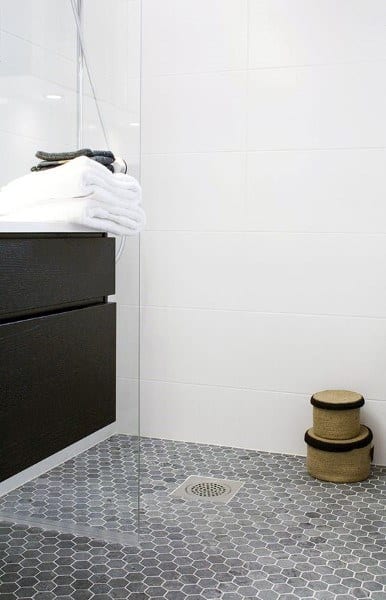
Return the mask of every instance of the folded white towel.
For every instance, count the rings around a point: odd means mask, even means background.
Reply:
[[[113,209],[113,212],[99,203],[92,199],[92,195],[87,197],[71,199],[71,198],[49,203],[37,205],[0,217],[0,221],[23,222],[54,222],[73,223],[87,226],[96,229],[105,231],[119,235],[134,235],[138,233],[143,229],[146,220],[144,211],[141,206],[129,209]]]
[[[53,169],[31,173],[13,181],[3,187],[0,193],[0,221],[67,222],[79,224],[120,235],[133,235],[140,232],[145,224],[145,215],[141,202],[141,188],[136,179],[123,173],[111,173],[102,165],[86,157],[82,156]]]
[[[38,172],[32,172],[9,183],[2,188],[0,200],[0,214],[4,215],[33,205],[58,199],[87,196],[91,193],[103,191],[104,200],[119,205],[126,205],[130,203],[141,205],[141,187],[135,178],[121,173],[113,174],[102,165],[86,157],[82,156],[56,168]]]

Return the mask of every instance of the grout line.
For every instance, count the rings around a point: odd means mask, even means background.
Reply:
[[[52,54],[56,57],[64,60],[69,63],[75,63],[75,57],[73,59],[50,48],[30,40],[22,36],[8,30],[4,28],[0,28],[0,31],[10,36],[42,50],[48,54]]]
[[[0,128],[0,132],[4,133],[5,134],[30,141],[37,142],[42,142],[46,143],[46,140],[43,138],[37,138],[25,135],[18,132],[13,131],[2,128]]]
[[[335,146],[331,147],[327,146],[323,147],[300,147],[266,148],[252,148],[245,151],[249,154],[260,153],[291,152],[315,152],[348,151],[369,151],[386,150],[386,145],[379,145],[377,146]],[[229,150],[217,149],[194,151],[196,152],[188,151],[160,152],[143,152],[142,157],[194,156],[213,154],[232,153],[243,154],[245,150],[240,148]]]
[[[270,316],[303,317],[310,318],[320,317],[325,318],[361,319],[386,321],[386,316],[363,315],[335,313],[310,313],[275,311],[261,311],[246,309],[240,309],[230,308],[190,306],[166,305],[143,304],[142,309],[170,310],[175,311],[193,311],[214,312],[233,313],[252,314]]]
[[[158,383],[170,385],[179,385],[195,387],[212,388],[228,390],[258,392],[260,393],[290,395],[298,396],[302,398],[306,395],[309,399],[313,392],[294,392],[286,390],[266,389],[231,386],[227,386],[216,384],[197,383],[175,380],[167,380],[157,379],[145,378],[141,379],[141,383]],[[366,402],[370,401],[379,402],[386,402],[386,399],[366,397]]]
[[[145,229],[145,233],[184,233],[207,234],[252,234],[275,235],[308,235],[312,236],[321,235],[349,235],[372,236],[382,236],[386,235],[386,231],[346,231],[305,231],[269,230],[255,230],[251,229],[239,230],[228,230],[190,229],[175,229],[155,228],[153,229],[149,228]]]
[[[386,59],[381,58],[379,59],[374,59],[350,60],[335,62],[300,63],[287,65],[273,65],[257,66],[251,67],[248,59],[248,65],[246,69],[245,67],[235,68],[206,70],[188,71],[177,71],[151,72],[144,75],[144,80],[167,78],[183,76],[183,77],[221,75],[232,73],[270,71],[284,70],[305,69],[322,68],[367,65],[377,65],[386,63]]]

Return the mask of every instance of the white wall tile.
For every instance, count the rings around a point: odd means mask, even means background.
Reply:
[[[247,157],[247,176],[246,229],[264,231],[326,231],[386,232],[385,206],[386,188],[385,168],[386,149],[362,150],[352,150],[316,151],[251,152]]]
[[[365,405],[361,410],[361,419],[363,423],[371,428],[374,436],[374,463],[377,464],[386,465],[386,402],[374,401],[369,401],[367,400]]]
[[[75,93],[52,83],[32,77],[26,76],[18,78],[0,77],[0,90],[1,106],[0,115],[0,130],[20,136],[41,141],[37,145],[36,149],[58,148],[58,143],[63,150],[72,150],[76,142],[76,124]],[[53,101],[46,99],[44,94],[51,93],[63,95],[62,99]],[[32,154],[31,159],[31,167],[35,160]],[[47,144],[45,148],[41,148],[42,142]]]
[[[229,151],[239,151],[245,148],[246,72],[229,72],[222,73],[143,78],[142,110],[142,150],[144,154],[154,153]]]
[[[138,2],[130,2],[126,0],[115,0],[113,11],[110,4],[102,0],[84,0],[83,5],[83,24],[85,48],[88,62],[97,96],[100,99],[122,108],[127,108],[129,101],[130,88],[135,87],[135,82],[131,82],[130,78],[139,78],[139,42],[140,24]],[[85,91],[90,94],[89,80],[86,76],[85,83]],[[112,61],[115,62],[116,67],[112,69]],[[105,47],[108,40],[108,48]]]
[[[386,317],[386,285],[384,276],[386,261],[386,235],[360,236],[347,234],[313,235],[230,233],[145,232],[143,239],[143,286],[142,301],[144,305],[193,307],[272,312],[357,315],[376,317]]]
[[[304,433],[312,424],[312,413],[308,395],[249,390],[148,381],[142,381],[141,386],[141,429],[144,436],[220,445],[228,445],[241,448],[301,455],[306,455],[306,446],[304,442]],[[371,427],[374,434],[375,449],[374,464],[386,465],[386,402],[367,401],[362,413],[362,422]],[[275,423],[275,435],[267,423]]]
[[[383,364],[385,340],[385,293],[384,278],[386,221],[384,160],[386,136],[384,113],[386,86],[382,71],[386,57],[385,18],[386,8],[383,0],[324,0],[249,0],[248,71],[244,68],[244,39],[238,42],[243,26],[244,1],[144,0],[143,47],[144,65],[142,175],[149,230],[142,239],[143,324],[142,393],[144,434],[298,453],[309,413],[303,402],[314,391],[328,387],[356,388],[370,398],[363,416],[376,426],[378,439],[385,433],[377,421],[382,417],[386,387]],[[289,435],[274,436],[270,427],[261,431],[254,417],[258,411],[264,424],[279,414],[279,427]],[[382,441],[377,456],[378,462],[386,462]],[[323,316],[327,313],[358,316]]]
[[[0,168],[0,188],[13,179],[26,174],[29,170],[34,161],[33,157],[37,147],[42,141],[32,139],[1,131],[0,134],[1,163]],[[14,159],[17,155],[17,161]]]
[[[170,0],[143,0],[143,71],[145,76],[155,74],[217,71],[245,68],[247,59],[247,0]]]
[[[386,348],[386,320],[347,317],[275,315],[233,311],[220,311],[181,309],[164,309],[147,307],[143,309],[142,374],[143,379],[220,386],[308,394],[320,389],[349,389],[358,390],[368,398],[381,399],[386,397],[386,381],[384,363]]]
[[[125,378],[136,379],[138,376],[138,340],[139,312],[137,307],[128,306],[121,304],[117,304],[117,374],[118,378]]]
[[[361,60],[377,60],[386,58],[386,6],[384,0],[325,0],[321,1],[297,0],[250,0],[250,9],[249,64],[251,68],[292,65],[345,62]]]
[[[116,294],[118,301],[122,304],[135,306],[139,306],[139,247],[140,243],[139,236],[126,236],[125,241],[125,247],[120,259],[116,265]],[[120,244],[120,240],[116,239],[116,245],[117,251]]]
[[[53,53],[61,55],[74,60],[76,56],[76,27],[70,1],[56,0],[2,0],[0,16],[1,20],[0,28],[47,50]]]
[[[248,76],[248,150],[271,149],[287,149],[367,147],[384,147],[386,143],[386,121],[380,117],[386,101],[386,79],[380,76],[379,65],[372,63],[359,63],[347,65],[272,69],[249,71]]]
[[[147,229],[192,229],[205,230],[240,229],[244,220],[245,187],[245,154],[236,152],[222,152],[222,153],[171,155],[142,155],[143,196],[148,217]]]
[[[43,95],[47,93],[55,93],[55,84],[73,91],[76,85],[76,66],[74,61],[49,51],[45,48],[41,46],[32,44],[25,40],[0,30],[0,77],[6,79],[10,84],[19,82],[26,78],[33,77],[39,84],[39,90]],[[25,86],[25,96],[29,95],[33,96],[38,85],[35,83],[30,90],[29,86]]]
[[[117,431],[123,433],[131,435],[138,435],[139,431],[139,423],[138,380],[134,379],[128,379],[117,377],[117,412],[116,417],[117,427]]]
[[[0,130],[26,138],[30,138],[36,141],[35,150],[40,149],[42,142],[57,148],[59,141],[63,149],[73,148],[76,141],[76,100],[74,91],[75,73],[75,65],[71,61],[9,34],[0,32]],[[47,98],[47,94],[57,94],[62,98],[55,100]],[[34,152],[30,156],[32,166],[34,159]],[[12,157],[17,163],[17,154]]]
[[[140,133],[140,127],[138,127],[140,109],[139,102],[140,97],[139,92],[139,81],[133,80],[130,92],[130,108],[123,109],[103,101],[99,101],[99,105],[101,113],[108,139],[108,144],[112,151],[118,155],[125,157],[138,155],[139,151]],[[83,104],[84,124],[83,144],[92,148],[105,148],[107,144],[104,138],[103,132],[98,115],[94,99],[85,95]]]
[[[310,425],[312,414],[308,396],[302,395],[236,389],[220,387],[147,381],[141,383],[141,427],[143,436],[182,440],[208,444],[225,445],[266,451],[285,452],[295,454],[305,454],[304,432]],[[272,422],[277,426],[277,434],[273,438],[271,428],[266,425]],[[295,426],[288,428],[288,422],[293,422]],[[276,418],[278,414],[282,415],[281,419]]]

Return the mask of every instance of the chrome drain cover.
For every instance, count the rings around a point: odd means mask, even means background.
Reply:
[[[231,492],[231,488],[222,484],[215,482],[200,482],[196,484],[191,485],[186,488],[187,493],[202,497],[215,497],[220,496],[224,494],[228,494]]]
[[[226,504],[232,499],[242,486],[244,482],[229,480],[224,480],[215,478],[194,476],[190,476],[175,490],[171,494],[173,497],[191,500],[199,500],[210,501],[216,503]]]

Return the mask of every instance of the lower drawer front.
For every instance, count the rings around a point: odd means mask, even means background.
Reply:
[[[115,421],[115,304],[111,303],[0,325],[0,481],[13,475],[107,425]]]

